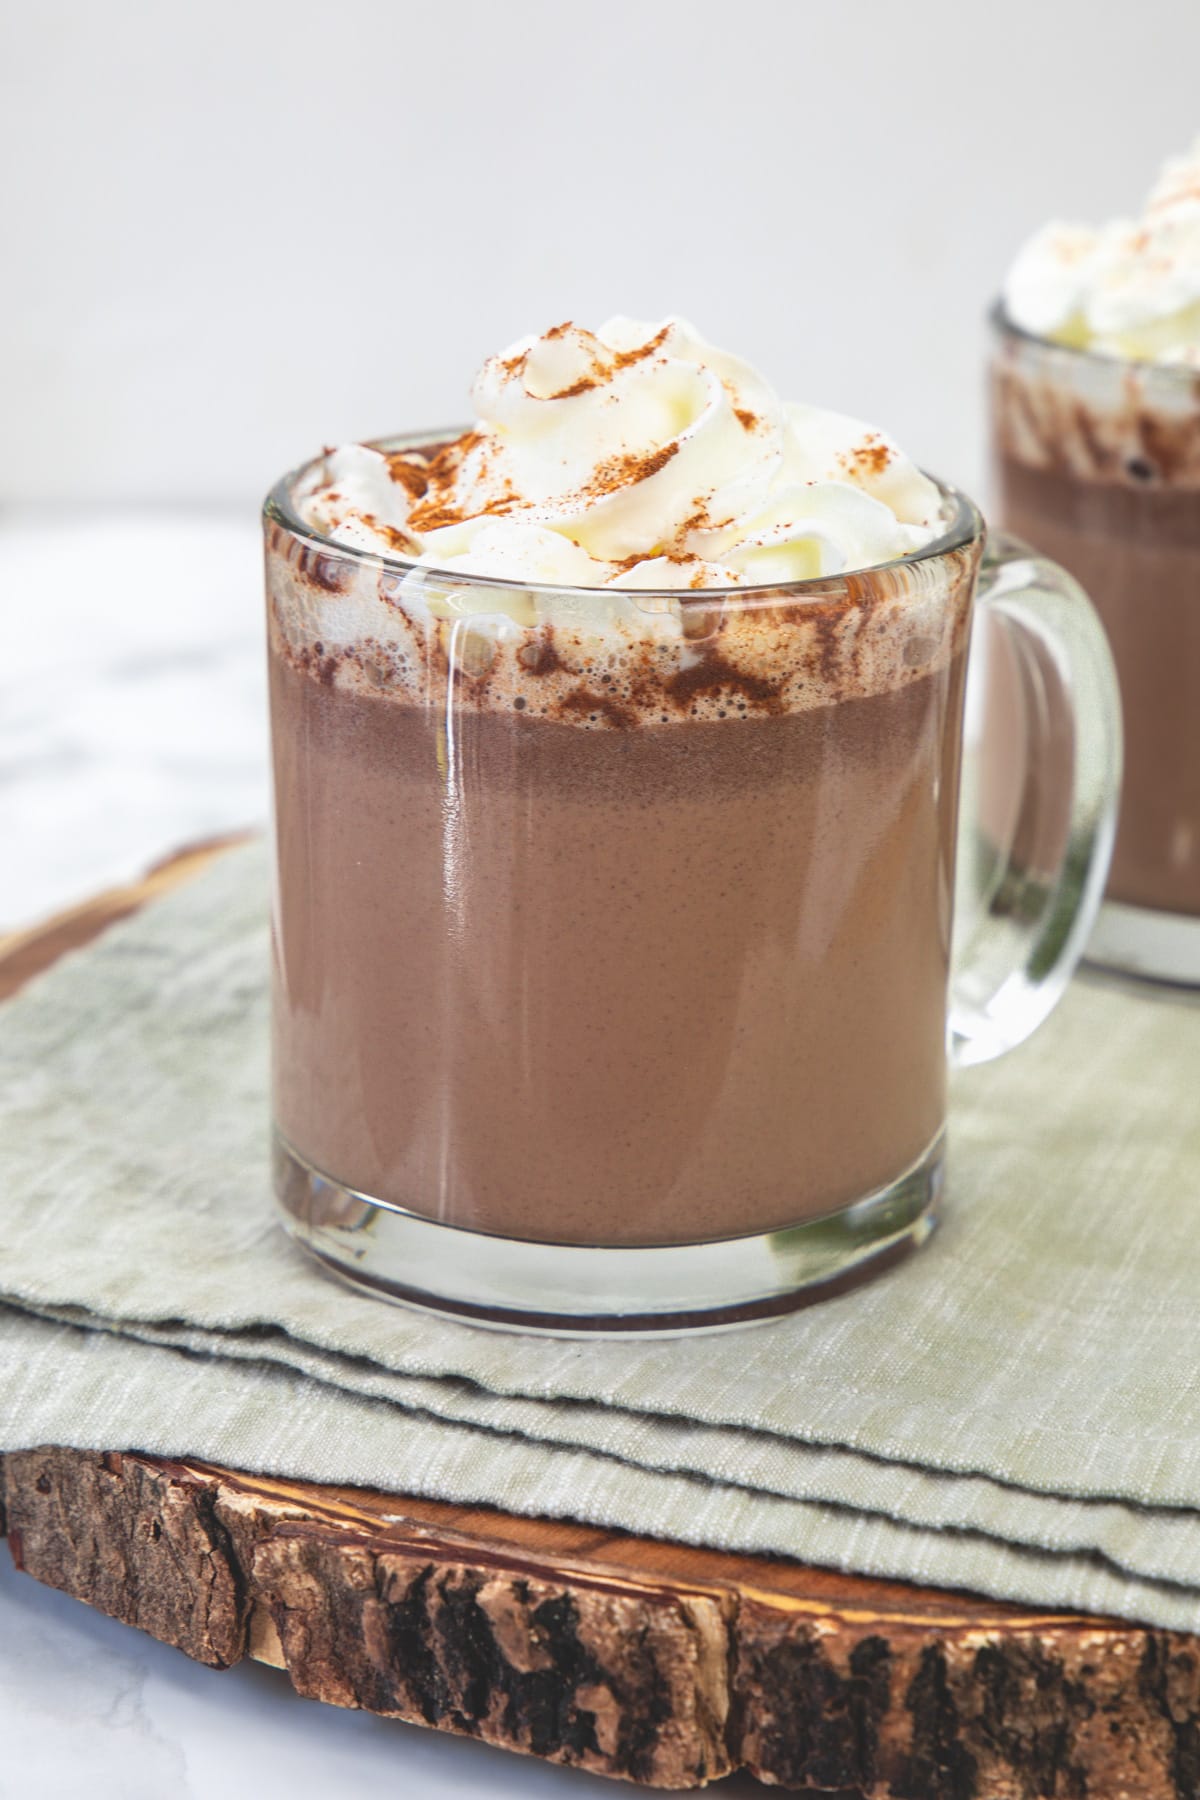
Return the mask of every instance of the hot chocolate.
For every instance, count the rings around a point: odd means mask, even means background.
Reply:
[[[1121,681],[1125,729],[1125,773],[1120,820],[1107,895],[1121,905],[1197,920],[1193,978],[1200,979],[1200,146],[1191,158],[1169,165],[1137,225],[1047,228],[1021,253],[1006,290],[993,367],[993,408],[999,512],[1003,524],[1072,571],[1091,595],[1107,630]],[[1189,973],[1185,966],[1137,959],[1129,965],[1163,975]]]
[[[965,615],[972,570],[966,557],[937,603],[933,639],[908,641],[925,665],[879,689],[845,660],[839,599],[825,624],[791,623],[830,689],[812,705],[807,682],[789,706],[782,653],[740,676],[720,650],[737,625],[700,642],[687,668],[643,675],[637,695],[606,676],[561,678],[552,626],[529,641],[539,652],[518,692],[464,707],[436,685],[427,705],[378,686],[379,655],[349,664],[319,650],[307,664],[277,635],[271,668],[279,861],[276,1089],[278,1125],[302,1158],[357,1190],[474,1230],[566,1243],[678,1243],[762,1232],[827,1212],[885,1185],[921,1157],[941,1131],[945,1097],[945,1022]]]
[[[673,319],[656,328],[618,319],[595,334],[564,325],[490,360],[474,389],[479,423],[466,433],[333,450],[278,488],[268,505],[267,566],[278,869],[274,930],[275,1096],[280,1202],[301,1239],[355,1278],[482,1316],[547,1322],[705,1318],[792,1304],[798,1290],[922,1240],[939,1190],[946,1086],[947,997],[964,662],[983,532],[973,506],[923,477],[884,434],[841,416],[782,404],[756,373]],[[1013,978],[1022,1002],[993,1009],[980,981],[955,1025],[984,1056],[1023,1036],[1059,990],[1075,954],[1058,921],[1049,955],[1037,948],[1036,910],[1004,953],[1009,968],[1028,940],[1039,972]],[[1103,684],[1086,608],[1066,651]],[[1104,777],[1079,814],[1098,845],[1112,783]]]

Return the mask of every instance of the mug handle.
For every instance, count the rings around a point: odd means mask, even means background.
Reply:
[[[985,548],[976,599],[978,614],[993,626],[1007,655],[1009,701],[1016,701],[1022,745],[1001,741],[994,717],[988,720],[979,766],[1010,773],[1023,748],[1023,776],[1016,797],[1016,822],[1007,844],[993,844],[977,811],[960,819],[955,939],[950,982],[949,1049],[956,1067],[985,1062],[1020,1044],[1044,1020],[1060,998],[1083,952],[1101,900],[1113,846],[1121,780],[1122,740],[1120,697],[1114,665],[1102,624],[1081,586],[1063,569],[1008,535],[998,534]]]

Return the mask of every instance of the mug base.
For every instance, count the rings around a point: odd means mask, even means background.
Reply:
[[[1107,900],[1102,905],[1085,952],[1085,959],[1090,963],[1123,973],[1188,986],[1200,986],[1200,917],[1164,912]]]
[[[376,1297],[487,1327],[551,1335],[663,1335],[734,1328],[775,1317],[864,1281],[923,1245],[935,1227],[943,1183],[944,1135],[940,1133],[919,1160],[888,1185],[836,1212],[763,1234],[682,1245],[618,1247],[521,1241],[451,1226],[349,1189],[316,1169],[276,1131],[274,1138],[274,1187],[284,1226],[301,1248],[339,1278]]]

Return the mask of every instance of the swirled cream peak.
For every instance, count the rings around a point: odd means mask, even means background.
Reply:
[[[1098,227],[1054,222],[1039,230],[1017,255],[1004,289],[1005,310],[1016,325],[1039,336],[1133,360],[1200,366],[1200,137],[1187,154],[1167,161],[1137,221],[1117,221]]]
[[[588,588],[695,589],[788,582],[880,565],[924,547],[939,530],[940,493],[884,433],[840,414],[784,402],[749,364],[708,344],[680,317],[652,325],[618,316],[593,332],[569,322],[525,338],[485,363],[473,387],[476,426],[428,455],[353,445],[328,453],[300,500],[305,519],[337,542],[396,554],[439,570]]]

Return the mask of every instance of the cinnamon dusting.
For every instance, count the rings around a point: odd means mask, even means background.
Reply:
[[[657,450],[640,454],[629,452],[611,457],[598,465],[591,480],[582,491],[582,497],[593,499],[598,498],[619,488],[646,480],[659,472],[677,454],[680,447],[678,441],[671,441]]]
[[[541,397],[551,401],[571,398],[599,387],[611,379],[613,374],[646,358],[660,348],[669,331],[670,326],[665,326],[643,344],[626,351],[609,351],[607,346],[601,346],[601,355],[592,354],[592,372],[579,378],[568,386]],[[568,321],[552,328],[544,334],[547,339],[558,340],[576,327]],[[509,371],[509,364],[501,364],[505,369]]]
[[[423,506],[410,514],[410,521],[420,532],[427,533],[447,527],[464,524],[471,520],[489,516],[506,516],[522,504],[519,497],[511,489],[480,506],[465,509],[448,501]]]
[[[458,478],[467,455],[484,441],[481,432],[471,430],[439,451],[429,464],[427,485],[423,497],[411,511],[408,522],[413,531],[423,533],[449,526],[463,524],[474,517],[506,515],[521,505],[520,497],[507,480],[501,493],[481,505],[465,507],[455,494]],[[478,471],[479,479],[486,483],[490,474],[486,462]]]
[[[391,479],[403,488],[413,500],[420,500],[426,493],[430,478],[429,464],[415,452],[401,451],[387,454],[386,459]]]
[[[560,400],[577,396],[600,385],[600,377],[595,375],[581,377],[571,385],[542,397],[548,400]]]
[[[877,477],[883,474],[893,458],[893,452],[877,432],[868,432],[861,443],[848,452],[840,454],[838,461],[852,477]]]
[[[409,533],[397,526],[379,521],[373,514],[364,513],[360,515],[364,523],[385,540],[389,548],[404,554],[419,555],[419,546]]]
[[[667,323],[653,336],[640,346],[636,346],[626,351],[612,353],[612,364],[614,371],[623,369],[654,354],[663,344],[671,328]]]

